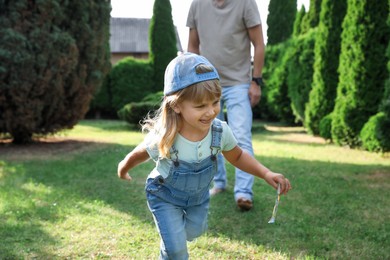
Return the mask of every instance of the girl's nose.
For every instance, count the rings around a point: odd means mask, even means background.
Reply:
[[[214,116],[216,113],[214,109],[215,108],[210,108],[209,110],[208,108],[207,115],[210,116]]]

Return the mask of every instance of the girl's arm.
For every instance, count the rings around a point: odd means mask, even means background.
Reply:
[[[291,189],[291,185],[288,179],[281,174],[273,172],[259,162],[253,157],[248,153],[242,149],[238,145],[231,150],[223,152],[224,157],[234,166],[242,170],[260,178],[264,179],[268,184],[272,186],[276,189],[279,182],[281,185],[281,193],[286,194]]]
[[[118,177],[122,179],[128,180],[130,181],[131,179],[130,174],[129,176],[128,171],[141,163],[145,162],[146,161],[150,158],[143,144],[141,143],[133,150],[128,154],[126,156],[121,162],[119,162],[117,171],[118,175]]]

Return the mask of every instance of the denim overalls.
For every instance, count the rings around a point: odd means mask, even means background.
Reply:
[[[199,162],[188,162],[180,160],[178,151],[173,146],[171,150],[170,171],[168,177],[164,179],[161,175],[147,180],[145,189],[149,208],[152,213],[161,237],[160,254],[160,259],[188,259],[187,242],[192,240],[199,236],[207,230],[207,217],[209,206],[209,190],[210,184],[217,170],[217,155],[221,148],[222,128],[220,120],[214,120],[212,126],[212,143],[210,147],[210,156]]]

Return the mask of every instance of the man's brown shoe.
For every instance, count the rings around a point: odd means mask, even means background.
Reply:
[[[240,209],[244,211],[248,211],[253,207],[253,203],[252,202],[250,199],[243,198],[239,198],[237,201],[237,205]]]

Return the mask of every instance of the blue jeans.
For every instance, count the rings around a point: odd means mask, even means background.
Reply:
[[[222,88],[221,107],[221,111],[218,117],[221,120],[225,120],[223,110],[224,106],[226,105],[228,124],[237,140],[239,146],[253,156],[252,136],[251,132],[252,126],[252,109],[251,107],[248,93],[250,85],[248,84],[242,84],[244,85],[239,85]],[[253,199],[253,194],[252,189],[254,181],[254,176],[240,170],[236,167],[235,174],[235,179],[234,194],[236,202],[240,198]],[[219,188],[225,188],[227,185],[226,171],[225,164],[222,154],[220,154],[218,160],[218,171],[214,179],[214,187]]]
[[[171,201],[167,201],[153,194],[148,192],[147,197],[148,205],[150,210],[153,214],[154,219],[161,238],[160,247],[160,259],[171,259],[184,260],[189,259],[187,245],[187,241],[191,241],[203,234],[207,229],[207,217],[209,206],[209,198],[203,201],[201,204],[184,207],[173,204]]]

